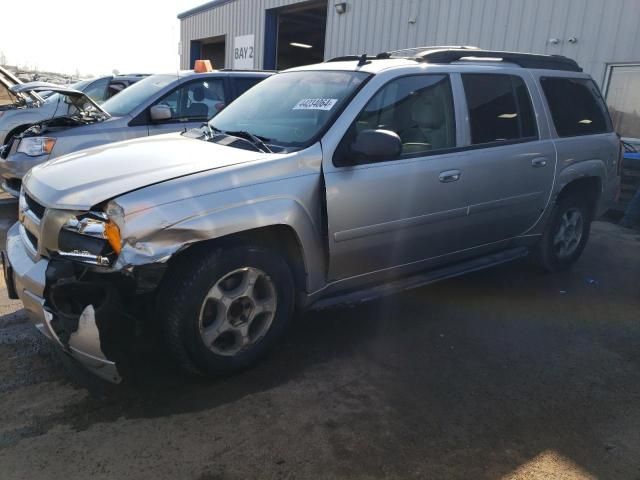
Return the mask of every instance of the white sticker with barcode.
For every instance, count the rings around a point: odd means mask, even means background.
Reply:
[[[324,98],[309,98],[300,100],[293,108],[293,110],[323,110],[327,111],[331,110],[336,103],[337,103],[338,99]]]

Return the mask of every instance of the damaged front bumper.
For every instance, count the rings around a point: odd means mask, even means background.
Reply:
[[[46,301],[48,290],[47,274],[51,261],[45,258],[32,260],[27,251],[20,232],[20,223],[15,223],[7,233],[7,252],[3,257],[5,278],[9,293],[15,293],[23,303],[25,309],[38,330],[93,373],[111,382],[119,383],[122,378],[115,362],[106,357],[102,349],[100,334],[96,320],[96,310],[101,308],[90,303],[83,307],[79,314],[74,316],[71,307],[69,313],[53,309]],[[67,324],[72,320],[76,331],[64,327],[65,319]],[[75,288],[72,284],[68,288]]]

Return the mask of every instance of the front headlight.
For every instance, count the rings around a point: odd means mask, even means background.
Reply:
[[[103,266],[110,266],[120,253],[122,246],[119,227],[108,215],[102,212],[90,212],[69,219],[61,228],[58,239],[58,253],[62,256],[87,263]]]
[[[49,137],[25,137],[20,141],[17,152],[25,154],[29,156],[36,156],[47,155],[51,153],[56,143],[56,139]]]

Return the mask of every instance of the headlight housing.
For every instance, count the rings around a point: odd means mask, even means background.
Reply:
[[[25,154],[29,156],[36,156],[47,155],[51,153],[56,143],[56,139],[49,137],[26,137],[22,138],[17,149],[17,152]]]
[[[58,237],[58,252],[61,256],[86,263],[102,266],[108,266],[112,265],[122,249],[120,231],[119,227],[108,214],[101,212],[88,212],[69,219],[63,224]]]

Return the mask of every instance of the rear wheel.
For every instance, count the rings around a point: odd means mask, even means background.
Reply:
[[[165,330],[169,348],[184,368],[211,375],[227,374],[249,366],[263,356],[282,334],[293,313],[294,299],[294,287],[292,274],[286,261],[277,253],[258,247],[239,247],[229,250],[220,250],[200,256],[192,256],[179,266],[176,273],[163,291],[168,294],[163,301]]]
[[[539,265],[547,271],[556,271],[568,268],[577,261],[584,249],[588,240],[592,218],[592,209],[589,202],[581,196],[576,194],[569,194],[560,200],[555,206],[542,238],[538,246],[536,258]]]

